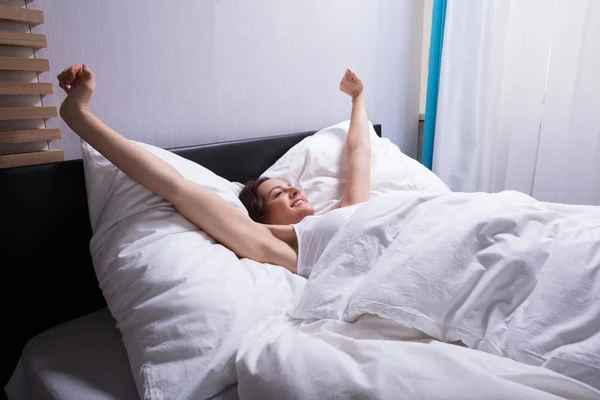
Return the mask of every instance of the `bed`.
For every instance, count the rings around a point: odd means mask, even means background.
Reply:
[[[93,373],[79,367],[81,362],[89,365],[89,356],[77,358],[79,353],[72,353],[74,363],[70,371],[68,362],[60,365],[62,374],[74,376],[72,380],[84,391],[88,381],[99,398],[125,398],[114,394],[135,393],[132,382],[121,378],[127,366],[123,364],[124,351],[94,273],[89,247],[91,235],[82,159],[48,164],[5,169],[0,169],[0,209],[3,213],[0,228],[0,257],[2,269],[2,291],[4,311],[4,334],[8,337],[2,353],[2,387],[6,385],[15,371],[15,378],[7,388],[18,397],[23,383],[33,379],[37,380],[36,386],[26,386],[26,390],[33,389],[42,393],[50,389],[51,382],[46,383],[35,367],[44,365],[38,362],[39,349],[67,349],[72,342],[57,335],[58,331],[81,338],[75,330],[90,332],[90,326],[94,325],[98,327],[90,341],[101,343],[115,355],[115,359],[105,359],[102,373],[106,378],[103,382],[121,382],[117,392],[87,380]],[[316,131],[309,131],[261,138],[172,149],[174,153],[200,164],[231,181],[244,182],[259,175],[293,146]],[[24,346],[30,341],[26,359],[19,362]],[[106,353],[88,345],[94,352],[90,356],[100,356]],[[376,132],[381,136],[381,125],[375,125]],[[64,323],[55,331],[42,332]],[[50,359],[51,365],[58,360]]]
[[[581,382],[598,383],[594,368],[597,333],[586,329],[572,342],[553,342],[554,347],[591,346],[592,352],[579,359],[591,365],[568,363],[543,367],[541,362],[503,353],[488,342],[433,323],[412,313],[422,307],[435,311],[451,306],[440,318],[452,321],[451,327],[478,322],[482,316],[503,314],[512,298],[505,282],[524,283],[522,275],[503,274],[486,286],[487,279],[464,278],[472,285],[473,296],[457,288],[459,301],[434,302],[455,290],[452,279],[473,269],[451,270],[454,250],[474,241],[469,222],[504,230],[489,218],[490,207],[522,201],[535,218],[570,214],[578,224],[600,225],[600,210],[542,204],[512,193],[473,196],[450,193],[439,179],[381,136],[381,125],[371,127],[372,159],[371,201],[365,203],[332,240],[308,280],[282,269],[239,258],[186,221],[161,199],[132,182],[93,149],[83,143],[83,160],[4,170],[0,170],[0,188],[11,188],[0,199],[5,215],[0,243],[9,343],[3,362],[3,376],[9,398],[137,398],[290,399],[335,398],[554,399],[559,398],[600,399],[600,392]],[[188,179],[200,182],[237,205],[236,184],[263,173],[295,183],[301,181],[318,214],[336,208],[339,201],[340,160],[348,127],[347,121],[319,131],[177,149],[146,148],[178,169]],[[461,263],[499,258],[482,255],[476,245]],[[588,320],[578,320],[589,328],[598,302],[590,302]],[[495,333],[499,328],[488,324],[487,331]],[[504,237],[492,249],[505,245]],[[551,371],[562,368],[566,375]]]
[[[110,313],[106,307],[52,328],[34,337],[26,345],[6,389],[9,398],[20,399],[116,399],[131,400],[139,398],[130,371],[126,353],[122,343],[120,334]],[[236,387],[233,385],[212,398],[216,400],[226,400],[237,399]]]

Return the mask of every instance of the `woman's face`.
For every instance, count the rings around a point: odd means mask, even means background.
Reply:
[[[300,222],[305,216],[314,215],[314,209],[298,188],[291,186],[285,182],[278,179],[268,179],[261,184],[258,188],[258,193],[263,202],[263,209],[266,223],[276,225],[288,225]]]

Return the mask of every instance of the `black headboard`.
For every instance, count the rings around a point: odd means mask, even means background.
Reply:
[[[0,383],[4,387],[13,371],[25,343],[35,335],[53,326],[104,307],[106,303],[98,286],[89,251],[91,235],[82,159],[61,162],[0,170],[0,290],[2,297],[3,333],[9,336],[3,347]],[[304,138],[314,133],[314,131],[279,136],[172,149],[173,152],[202,165],[230,181],[244,182],[261,174],[288,150]],[[381,125],[375,125],[376,132],[381,136]]]

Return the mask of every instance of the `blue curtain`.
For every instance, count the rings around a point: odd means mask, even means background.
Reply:
[[[430,47],[426,104],[422,153],[422,162],[427,168],[432,169],[432,165],[437,111],[440,69],[443,44],[443,40],[447,0],[434,0],[432,15],[431,42]]]

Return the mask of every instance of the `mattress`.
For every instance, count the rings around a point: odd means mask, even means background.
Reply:
[[[121,336],[109,311],[105,308],[65,323],[39,334],[28,342],[24,349],[13,374],[5,388],[8,399],[71,399],[106,400],[110,399],[129,400],[139,399],[130,369],[125,348],[121,340]],[[232,385],[214,397],[213,400],[234,400],[238,398],[236,385]]]

